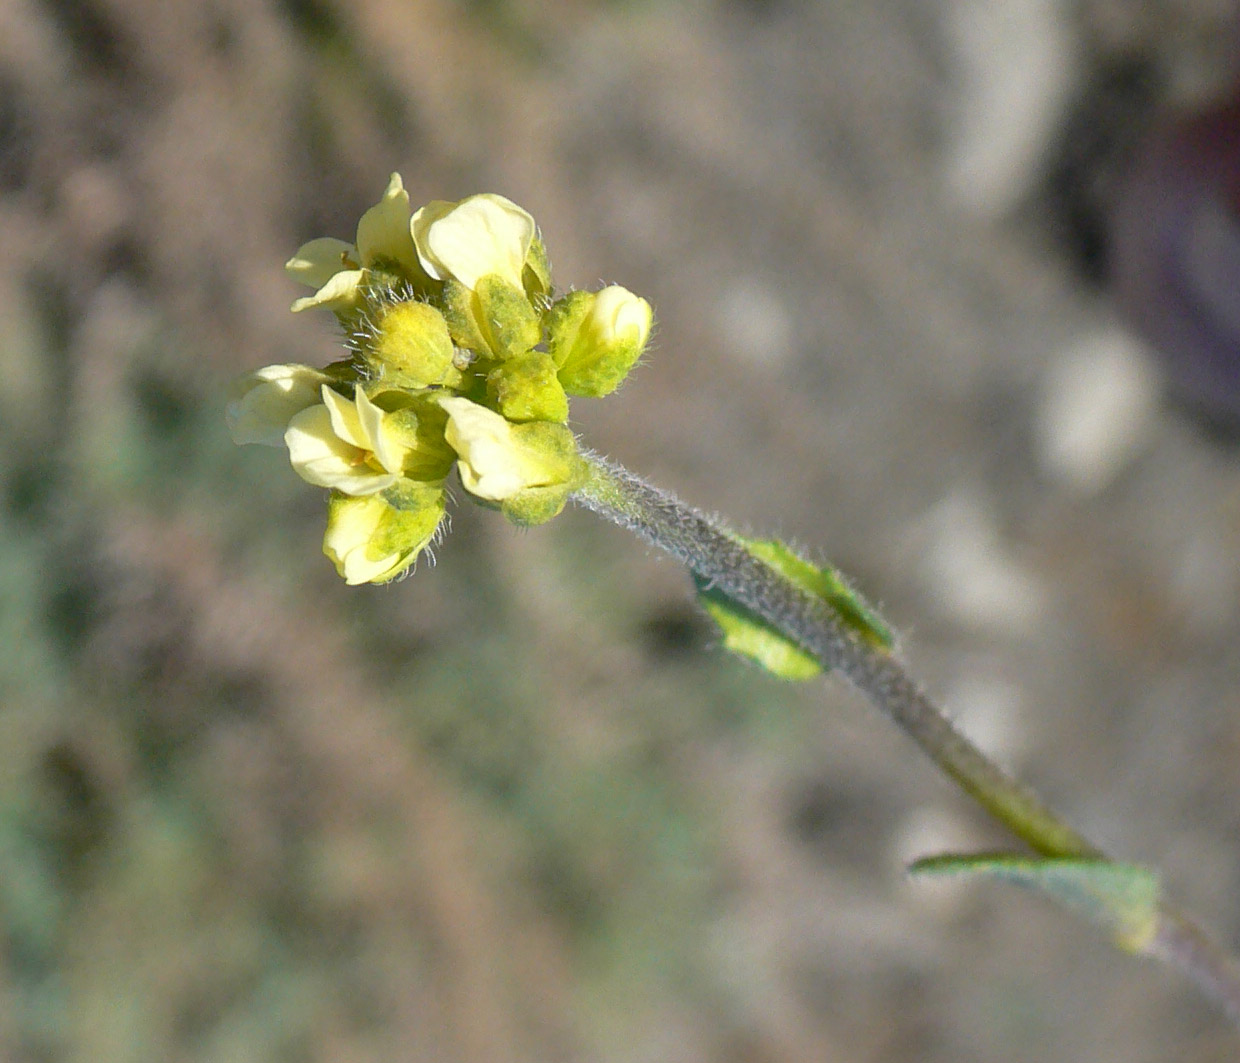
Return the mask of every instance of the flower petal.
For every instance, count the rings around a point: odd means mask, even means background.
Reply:
[[[364,275],[363,270],[343,270],[332,276],[314,295],[295,300],[290,309],[295,313],[308,309],[321,308],[339,312],[346,312],[355,308],[360,300],[360,288]]]
[[[325,405],[317,405],[304,410],[292,419],[284,436],[294,470],[310,484],[334,488],[348,495],[365,496],[384,490],[396,482],[396,475],[372,469],[366,462],[369,453],[340,438],[333,429],[333,417]]]
[[[337,437],[363,451],[369,451],[373,449],[369,435],[362,423],[357,402],[351,401],[325,385],[322,389],[322,400],[330,415],[332,429]]]
[[[381,466],[391,474],[400,474],[402,467],[408,448],[401,445],[384,426],[385,412],[372,402],[362,389],[357,388],[355,403],[360,427],[368,442],[367,444]]]
[[[337,273],[348,270],[357,270],[360,266],[357,248],[345,241],[329,237],[313,239],[303,245],[285,265],[286,272],[294,279],[317,289],[322,287]]]
[[[440,399],[440,404],[450,415],[444,437],[458,454],[458,470],[463,486],[472,494],[485,500],[504,501],[528,486],[527,470],[512,438],[512,427],[504,417],[467,399],[457,397]]]
[[[283,446],[285,431],[294,415],[318,403],[321,387],[328,378],[325,374],[309,366],[297,364],[283,364],[268,366],[246,375],[233,386],[234,399],[227,405],[225,416],[234,442],[241,444],[251,443],[273,446]]]
[[[453,204],[438,200],[428,204],[413,215],[411,228],[418,255],[424,269],[435,279],[454,279],[472,290],[481,276],[495,273],[517,289],[522,291],[522,274],[536,228],[532,216],[503,196],[484,192]]]
[[[410,230],[410,201],[399,174],[392,173],[388,187],[379,203],[365,212],[358,225],[357,244],[363,265],[368,267],[393,262],[416,272],[418,261]]]
[[[339,573],[349,585],[357,585],[383,578],[401,558],[395,553],[372,561],[368,556],[368,546],[388,508],[387,504],[379,497],[349,498],[336,496],[329,505],[329,517],[323,543],[323,551],[335,564]]]

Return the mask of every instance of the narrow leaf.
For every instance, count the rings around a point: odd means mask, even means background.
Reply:
[[[695,578],[700,601],[722,630],[726,649],[754,660],[776,676],[792,680],[805,680],[818,675],[823,669],[817,659],[779,632],[760,616],[729,598],[699,578]],[[819,567],[800,557],[781,541],[736,537],[751,553],[801,589],[825,601],[846,626],[872,645],[887,650],[893,643],[891,632],[864,599],[848,585],[840,573],[829,566]]]
[[[1108,932],[1121,948],[1134,953],[1144,952],[1158,928],[1160,887],[1156,874],[1143,867],[1101,859],[1030,857],[1006,854],[986,854],[968,855],[944,854],[918,860],[907,869],[911,876],[925,878],[964,875],[1010,882],[1046,895]]]

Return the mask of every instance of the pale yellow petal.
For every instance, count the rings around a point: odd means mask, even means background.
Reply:
[[[614,285],[601,289],[596,295],[591,314],[599,334],[598,339],[602,342],[623,341],[643,348],[649,336],[653,320],[653,311],[649,303],[620,286]]]
[[[360,266],[357,249],[346,241],[327,237],[312,240],[303,245],[285,265],[286,272],[294,279],[317,289],[322,287],[337,273],[349,270],[357,270]]]
[[[378,497],[341,499],[336,496],[329,509],[329,518],[323,544],[324,552],[335,564],[339,573],[349,585],[358,585],[383,579],[401,559],[397,553],[372,561],[367,556],[368,546],[386,512],[387,504]]]
[[[359,388],[356,393],[356,408],[360,427],[367,440],[367,444],[373,452],[379,464],[388,472],[394,474],[400,474],[408,448],[402,445],[394,438],[392,433],[384,429],[385,413],[369,399],[363,390]]]
[[[524,210],[504,197],[488,193],[470,197],[456,204],[434,201],[414,214],[411,226],[419,258],[428,273],[438,279],[454,279],[472,290],[482,276],[495,273],[520,291],[525,261],[535,234],[534,219]]]
[[[264,367],[242,378],[233,388],[233,399],[226,408],[226,418],[233,440],[239,444],[253,443],[272,446],[283,446],[285,431],[294,415],[319,401],[321,385],[327,380],[326,375],[311,367],[298,364],[284,364]]]
[[[331,414],[325,405],[316,405],[300,412],[291,420],[284,436],[294,470],[310,484],[338,489],[348,495],[363,496],[383,491],[397,480],[396,476],[371,468],[366,461],[368,453],[344,440],[334,431]]]
[[[379,203],[365,212],[358,225],[357,244],[363,265],[372,266],[386,262],[394,262],[411,270],[416,270],[418,261],[410,229],[410,203],[399,174],[392,173],[388,187]]]
[[[357,403],[342,396],[328,386],[324,386],[321,391],[323,403],[330,416],[332,430],[340,439],[363,451],[372,450],[369,434],[361,422]]]
[[[367,547],[363,545],[349,550],[338,569],[348,585],[356,585],[385,582],[402,563],[404,558],[400,553],[392,553],[374,562],[368,557]]]
[[[463,398],[441,398],[440,405],[450,414],[444,437],[458,455],[458,471],[463,485],[471,494],[489,501],[503,501],[528,486],[521,455],[515,450],[510,423],[497,413]]]
[[[360,299],[359,289],[364,275],[362,270],[345,270],[335,274],[312,296],[304,297],[295,301],[291,308],[294,313],[308,309],[319,308],[340,312],[346,312],[356,307]]]

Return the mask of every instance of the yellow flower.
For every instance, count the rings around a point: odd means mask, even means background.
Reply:
[[[535,235],[536,228],[533,218],[520,207],[499,194],[485,193],[469,197],[459,202],[434,201],[419,209],[412,217],[411,230],[418,257],[427,274],[438,280],[454,280],[473,291],[482,277],[494,274],[519,291],[523,290],[522,277]]]
[[[520,502],[523,496],[550,488],[561,489],[564,496],[578,478],[580,461],[572,434],[564,425],[542,421],[514,425],[496,412],[460,397],[440,397],[439,404],[449,415],[444,437],[458,456],[458,472],[464,489],[481,500],[498,503]]]
[[[283,446],[285,432],[294,416],[319,402],[320,390],[329,378],[325,373],[299,363],[268,366],[248,374],[234,385],[233,398],[226,407],[226,419],[234,442],[238,444],[253,443],[272,446]]]
[[[358,386],[353,402],[326,385],[321,388],[322,403],[306,408],[292,418],[284,435],[294,470],[309,483],[332,488],[351,496],[371,495],[389,488],[398,480],[410,448],[399,440],[387,415]]]
[[[378,495],[356,497],[334,492],[329,503],[328,522],[323,544],[324,553],[332,560],[341,576],[351,585],[386,582],[402,574],[434,539],[444,514],[444,493],[441,487],[407,481],[395,493],[397,505]]]
[[[620,286],[613,285],[594,293],[579,291],[572,292],[555,304],[547,318],[548,347],[557,367],[560,382],[569,394],[598,397],[610,394],[622,382],[642,354],[652,329],[653,312],[649,303]]]
[[[597,292],[588,319],[588,328],[594,333],[595,343],[624,345],[640,349],[644,347],[652,327],[653,313],[650,303],[619,285],[611,285]]]
[[[296,300],[291,307],[294,312],[319,307],[339,312],[348,312],[356,307],[369,272],[377,270],[392,271],[410,278],[420,276],[421,270],[410,230],[410,201],[399,174],[392,173],[388,187],[379,203],[365,212],[357,227],[356,245],[334,238],[319,238],[304,244],[286,265],[286,270],[293,278],[317,288],[315,295]]]

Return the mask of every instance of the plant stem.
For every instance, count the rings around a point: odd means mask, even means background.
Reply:
[[[1032,792],[997,768],[963,735],[917,685],[894,655],[859,638],[820,597],[803,590],[753,555],[738,539],[718,522],[596,455],[586,454],[592,475],[574,497],[579,503],[670,553],[718,590],[751,610],[815,656],[824,666],[848,678],[917,743],[922,750],[967,793],[1040,854],[1058,857],[1099,857],[1101,852],[1053,814]]]
[[[573,496],[576,502],[674,556],[714,588],[756,614],[858,687],[972,798],[1036,852],[1049,857],[1106,859],[1102,852],[1049,809],[1031,790],[1002,771],[962,734],[910,676],[894,654],[859,637],[822,598],[809,593],[754,556],[736,535],[717,521],[597,455],[587,452],[588,480]],[[1143,952],[1179,967],[1240,1026],[1240,967],[1184,914],[1160,902],[1155,935]]]

